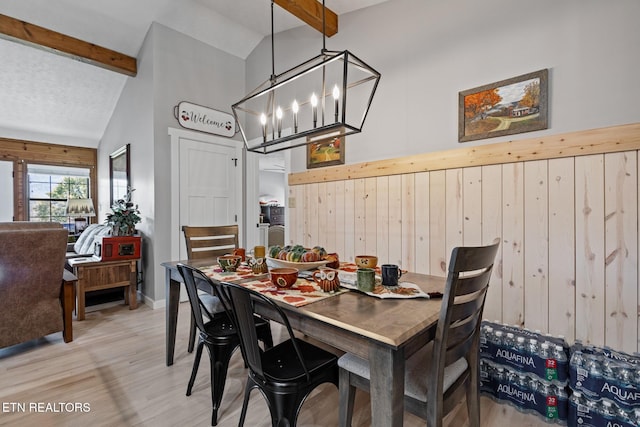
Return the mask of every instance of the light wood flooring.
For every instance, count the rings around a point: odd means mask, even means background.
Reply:
[[[186,397],[185,392],[194,356],[186,352],[189,308],[187,303],[181,303],[174,364],[170,367],[165,366],[165,309],[153,310],[144,305],[133,311],[121,304],[88,309],[85,321],[74,321],[74,341],[65,345],[59,332],[42,339],[0,350],[0,425],[23,426],[210,426],[211,408],[208,359],[205,351],[192,396]],[[298,426],[337,426],[338,392],[332,384],[321,385],[307,400],[300,413]],[[221,427],[236,426],[239,418],[246,374],[240,354],[236,351],[230,367],[218,422]],[[482,401],[482,427],[513,425],[524,427],[546,425],[543,421],[532,415],[520,413],[510,406],[497,404],[483,396]],[[267,406],[259,392],[253,391],[245,426],[258,427],[271,425]],[[370,411],[367,394],[358,391],[353,426],[370,426]],[[445,427],[468,426],[465,407],[462,403],[445,421]],[[424,421],[406,413],[404,426],[425,426]],[[82,411],[65,412],[79,403]],[[274,340],[279,340],[280,328],[275,326]]]

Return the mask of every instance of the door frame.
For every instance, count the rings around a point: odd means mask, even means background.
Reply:
[[[180,225],[180,144],[182,139],[187,139],[205,143],[234,148],[236,149],[236,157],[238,160],[238,165],[235,178],[238,185],[236,189],[238,193],[236,201],[236,208],[238,219],[239,237],[239,241],[243,243],[244,235],[244,214],[245,200],[244,165],[243,146],[241,141],[233,140],[226,138],[183,129],[168,127],[168,133],[170,137],[171,175],[171,194],[170,198],[171,202],[170,222],[171,226],[170,239],[171,260],[177,260],[180,255],[179,249],[182,238],[182,231]]]

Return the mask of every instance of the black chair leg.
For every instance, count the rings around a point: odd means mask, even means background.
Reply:
[[[257,386],[250,377],[247,379],[243,403],[241,414],[238,426],[243,427],[246,416],[248,405],[249,398],[252,390]]]
[[[223,394],[226,381],[227,373],[230,359],[235,349],[228,345],[206,345],[210,354],[212,405],[212,424],[213,426],[217,425],[217,416]]]
[[[192,388],[196,377],[203,349],[204,342],[200,341],[198,344],[195,357],[191,375],[188,385],[186,396],[190,396],[192,392]]]
[[[192,353],[194,348],[197,330],[196,332],[196,325],[194,320],[191,316],[190,323],[189,339],[188,346],[188,353]]]

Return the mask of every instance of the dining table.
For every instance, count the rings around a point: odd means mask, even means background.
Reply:
[[[372,425],[382,427],[403,426],[405,360],[434,338],[442,300],[434,298],[380,299],[358,291],[348,291],[299,307],[281,302],[277,302],[287,315],[292,327],[305,335],[342,351],[357,355],[369,361],[370,367],[370,392]],[[176,266],[181,263],[200,268],[215,265],[217,260],[200,259],[164,262],[166,283],[166,366],[173,364],[180,292],[180,284],[183,280]],[[413,283],[426,293],[443,293],[446,281],[444,277],[407,272],[402,275],[402,282]],[[273,318],[266,305],[256,305],[256,312],[266,318]],[[240,279],[236,283],[252,279]]]

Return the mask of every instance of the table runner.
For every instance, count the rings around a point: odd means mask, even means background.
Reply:
[[[324,292],[312,279],[299,278],[292,288],[280,288],[274,285],[271,282],[268,274],[254,274],[248,266],[241,265],[236,272],[224,272],[218,265],[199,267],[204,274],[216,281],[228,282],[245,281],[240,283],[241,285],[261,293],[273,299],[298,307],[299,307],[349,291],[344,288],[334,292]],[[256,280],[246,280],[254,278]]]
[[[275,286],[268,277],[251,281],[240,283],[240,285],[261,293],[271,298],[294,306],[299,307],[347,292],[349,291],[343,288],[333,292],[325,292],[313,281],[302,278],[298,278],[295,284],[290,288],[282,288]]]
[[[249,266],[243,265],[239,266],[236,272],[224,272],[222,268],[218,265],[213,265],[209,266],[199,267],[199,270],[214,280],[219,281],[225,281],[227,282],[232,281],[243,280],[249,278],[257,277],[264,274],[254,274]]]

